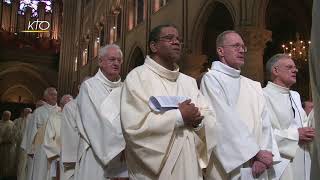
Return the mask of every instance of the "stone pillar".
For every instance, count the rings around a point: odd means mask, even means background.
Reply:
[[[56,40],[58,39],[59,27],[60,10],[59,5],[57,1],[54,1],[52,5],[53,6],[52,11],[52,18],[51,31],[52,29],[51,34],[51,39],[55,39]]]
[[[3,7],[3,1],[1,0],[0,3],[0,28],[2,28],[2,18],[3,14],[2,16],[3,10],[2,11]]]
[[[81,3],[81,1],[64,1],[64,18],[62,26],[63,31],[61,44],[60,55],[59,67],[58,84],[58,90],[60,94],[64,94],[71,93],[72,89],[73,82],[72,81],[73,71],[74,59],[76,51],[77,51],[76,46],[75,40],[77,35],[74,32],[74,28],[76,25],[77,15],[78,17],[77,10],[78,4],[76,3]]]
[[[31,17],[32,13],[32,11],[31,7],[27,6],[26,8],[25,15],[25,21],[24,30],[28,30],[29,21],[31,24],[33,21]],[[34,33],[24,33],[26,38],[31,38],[33,35],[33,37],[35,36]]]
[[[243,75],[249,78],[260,82],[263,83],[264,77],[264,69],[263,58],[264,50],[266,46],[266,44],[271,38],[272,32],[265,29],[253,27],[241,27],[237,28],[237,30],[242,36],[246,45],[248,49],[248,52],[246,53],[245,64],[241,71]]]
[[[45,19],[45,10],[46,4],[43,2],[39,2],[38,5],[38,11],[37,9],[38,13],[38,20],[40,21],[44,21]],[[39,35],[38,35],[40,38],[44,38],[45,36],[45,34],[43,33],[39,33]],[[40,30],[39,28],[38,30]]]
[[[10,31],[11,33],[15,33],[17,30],[17,22],[18,10],[20,1],[18,0],[14,0],[12,3],[11,14],[10,27]]]

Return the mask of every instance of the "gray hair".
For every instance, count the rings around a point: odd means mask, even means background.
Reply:
[[[277,65],[280,59],[287,58],[291,58],[290,56],[286,54],[279,53],[274,55],[267,61],[266,65],[266,69],[267,75],[269,79],[269,80],[273,80],[272,77],[272,68],[276,65]]]
[[[46,88],[43,95],[44,97],[48,96],[49,92],[55,90],[53,91],[57,91],[56,88],[52,87],[47,87],[49,88]]]
[[[223,46],[225,38],[225,36],[228,34],[233,33],[237,34],[242,38],[240,34],[233,30],[227,30],[223,32],[218,35],[216,39],[216,47],[220,47]]]
[[[73,97],[69,94],[66,94],[62,96],[60,100],[60,106],[65,106],[63,105],[67,104],[68,99],[71,99],[72,101]]]
[[[123,54],[120,47],[118,45],[114,44],[109,44],[105,46],[104,46],[99,49],[98,57],[99,59],[107,55],[108,54],[108,50],[111,48],[113,48],[117,49],[120,54],[121,58],[123,58]]]
[[[9,116],[9,120],[11,116],[11,112],[9,110],[5,110],[4,112],[3,110],[2,119],[3,121],[5,116]]]

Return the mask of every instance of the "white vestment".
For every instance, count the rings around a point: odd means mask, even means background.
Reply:
[[[33,164],[33,158],[34,152],[32,146],[33,140],[32,133],[35,128],[34,118],[34,113],[29,113],[26,119],[26,126],[21,144],[21,148],[25,151],[27,155],[26,170],[26,175],[25,180],[32,180]]]
[[[143,65],[134,69],[127,76],[123,88],[121,98],[121,121],[124,135],[127,145],[125,150],[129,174],[130,179],[152,179],[175,180],[191,180],[202,179],[202,168],[206,168],[209,158],[208,154],[210,154],[215,144],[215,139],[212,131],[215,125],[215,115],[213,110],[208,107],[204,100],[197,87],[196,81],[192,78],[179,72],[178,67],[173,71],[168,70],[147,56]],[[196,131],[192,128],[184,126],[180,111],[176,107],[163,112],[156,112],[152,110],[148,103],[150,96],[184,96],[190,98],[199,109],[204,117],[203,122],[203,126],[200,130]],[[178,121],[183,123],[177,123]]]
[[[26,118],[20,117],[14,120],[14,121],[17,131],[17,141],[16,146],[17,150],[16,150],[17,168],[17,179],[20,180],[24,180],[26,176],[26,175],[27,155],[25,150],[22,149],[21,146],[22,141],[24,133],[26,129]]]
[[[51,174],[50,172],[54,172],[57,170],[56,163],[60,161],[60,153],[61,145],[60,130],[62,118],[62,112],[54,112],[56,113],[52,113],[49,117],[49,119],[47,122],[44,139],[43,144],[43,148],[47,156],[49,166],[50,165],[52,166],[48,167],[47,179],[50,180],[53,178],[51,177],[56,177],[56,172],[55,174]],[[60,173],[61,175],[63,171],[61,171],[62,166],[61,168],[60,166]],[[59,179],[63,180],[65,179],[61,178]]]
[[[43,142],[45,134],[46,125],[49,118],[52,114],[57,112],[60,111],[60,107],[56,105],[54,106],[47,104],[44,105],[36,109],[34,113],[34,128],[32,136],[33,142],[32,147],[33,145],[34,151],[34,160],[32,178],[34,180],[43,180],[47,179],[48,164],[47,160],[47,156],[43,148]]]
[[[16,174],[16,169],[15,165],[16,165],[15,161],[16,155],[16,128],[14,124],[15,123],[10,120],[6,121],[0,120],[0,177],[5,176],[15,176]]]
[[[291,160],[284,173],[280,179],[287,180],[310,180],[310,170],[311,162],[309,150],[309,145],[304,145],[300,146],[298,143],[299,141],[299,137],[298,128],[304,127],[308,127],[308,120],[305,112],[302,107],[299,93],[295,91],[292,91],[287,88],[282,87],[271,82],[268,82],[267,86],[263,90],[268,103],[269,110],[271,117],[271,121],[275,136],[279,149],[280,153],[282,157]]]
[[[240,71],[232,68],[218,61],[212,63],[212,69],[204,75],[201,83],[200,90],[210,102],[217,114],[217,144],[211,157],[210,163],[206,171],[206,179],[238,179],[240,176],[240,168],[248,167],[248,161],[254,157],[260,150],[267,150],[279,157],[279,153],[277,147],[273,147],[273,139],[272,130],[269,117],[266,108],[266,103],[260,83],[249,79],[240,75]]]
[[[79,144],[80,137],[78,128],[77,127],[76,122],[76,118],[80,116],[76,114],[78,113],[77,103],[76,99],[73,99],[64,106],[63,111],[63,119],[61,122],[61,161],[64,165],[64,171],[62,175],[66,180],[70,180],[74,179],[74,171],[75,165],[77,161],[77,151]]]
[[[311,164],[311,168],[310,179],[313,180],[318,180],[320,176],[320,162],[318,160],[318,154],[319,144],[318,146],[314,140],[311,145],[310,143]],[[314,110],[313,110],[309,113],[308,118],[308,122],[311,127],[315,128],[315,125],[316,121],[314,115]]]
[[[120,157],[121,153],[125,147],[125,142],[123,138],[120,123],[120,102],[121,80],[114,82],[109,81],[100,70],[91,78],[82,83],[79,94],[77,98],[77,101],[80,117],[75,120],[81,119],[81,122],[77,121],[77,126],[79,129],[81,139],[80,140],[78,155],[78,160],[75,175],[75,179],[79,180],[84,179],[84,180],[93,179],[99,180],[119,175],[122,171],[126,171],[125,163],[120,161],[121,167],[114,169],[113,166],[114,159],[118,159]],[[117,162],[114,163],[118,165]]]

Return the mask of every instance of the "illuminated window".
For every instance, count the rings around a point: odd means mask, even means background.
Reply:
[[[32,11],[32,17],[36,17],[38,14],[37,15],[38,3],[40,2],[44,2],[46,4],[45,9],[46,12],[52,12],[52,1],[50,0],[20,0],[20,4],[18,13],[22,15],[24,15],[25,12],[27,7],[31,7]]]
[[[12,3],[11,0],[4,0],[4,3],[11,4]]]

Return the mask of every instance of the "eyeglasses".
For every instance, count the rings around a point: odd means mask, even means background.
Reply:
[[[285,66],[275,66],[275,69],[280,69],[278,68],[283,67],[283,69],[285,69],[287,71],[292,71],[293,70],[298,72],[298,68],[295,66],[291,65],[287,65]]]
[[[247,52],[247,47],[245,45],[241,44],[240,44],[236,43],[238,44],[226,45],[221,46],[224,47],[231,47],[237,50],[237,51],[244,50],[242,51]]]
[[[168,35],[164,36],[160,36],[158,40],[158,41],[162,41],[170,43],[178,42],[181,46],[183,43],[183,42],[182,38],[174,36],[175,35]]]

